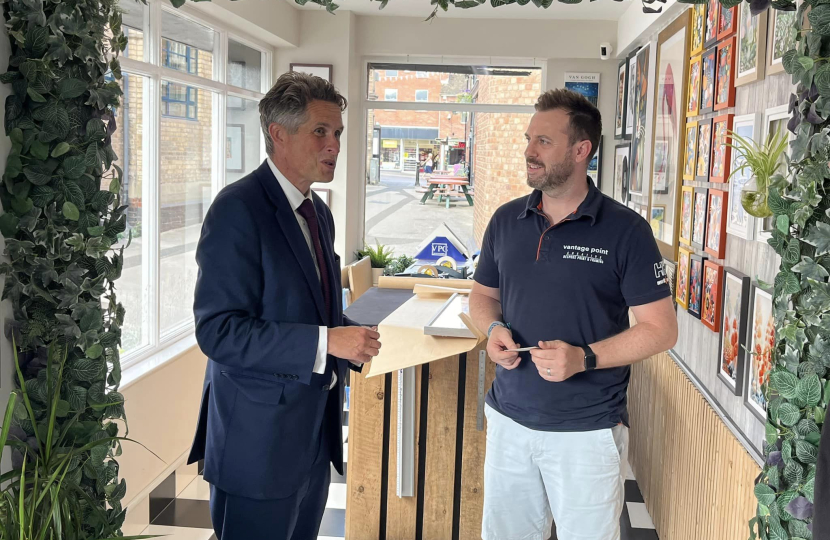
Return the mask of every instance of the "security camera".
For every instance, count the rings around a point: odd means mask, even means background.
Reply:
[[[610,58],[613,51],[613,48],[610,43],[600,43],[600,57],[602,60],[606,60]]]

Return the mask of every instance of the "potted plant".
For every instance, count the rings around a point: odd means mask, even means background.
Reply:
[[[778,174],[780,168],[785,164],[781,160],[787,145],[787,134],[779,132],[767,138],[766,144],[761,145],[750,139],[747,139],[730,130],[729,136],[733,142],[729,146],[735,150],[742,161],[739,167],[735,168],[730,175],[730,180],[733,175],[746,169],[750,170],[752,177],[744,186],[741,193],[741,204],[745,211],[756,218],[769,218],[774,214],[768,205],[769,188],[774,176]]]
[[[393,249],[377,243],[376,247],[367,246],[362,250],[357,253],[359,259],[369,256],[372,269],[373,279],[373,284],[377,286],[379,278],[383,274],[386,267],[390,265],[394,259],[392,255]]]
[[[391,261],[391,264],[386,267],[385,272],[386,275],[394,276],[395,275],[404,272],[415,262],[415,258],[405,255],[401,255]]]

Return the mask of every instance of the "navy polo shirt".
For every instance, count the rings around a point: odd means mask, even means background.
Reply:
[[[542,192],[536,190],[529,195],[505,204],[496,211],[487,228],[474,278],[481,285],[499,289],[504,321],[510,323],[514,341],[524,347],[538,345],[539,341],[561,340],[575,346],[596,343],[629,329],[628,311],[630,306],[647,304],[670,296],[670,290],[664,276],[662,258],[648,223],[637,213],[601,193],[589,178],[589,192],[578,209],[558,224],[551,225],[541,209]],[[630,376],[630,366],[578,373],[564,382],[549,382],[540,377],[528,353],[523,353],[519,367],[509,371],[497,365],[496,378],[485,402],[504,415],[531,429],[547,431],[584,431],[609,428],[621,423],[628,425],[626,392]]]

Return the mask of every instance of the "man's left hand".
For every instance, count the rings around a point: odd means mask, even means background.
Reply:
[[[531,358],[542,378],[550,382],[563,382],[577,373],[584,371],[584,352],[581,348],[572,346],[562,341],[539,341],[539,349],[530,350]]]

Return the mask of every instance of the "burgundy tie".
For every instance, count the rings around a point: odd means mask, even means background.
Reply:
[[[306,220],[310,233],[320,273],[320,279],[326,308],[325,317],[325,321],[328,322],[331,315],[331,294],[326,264],[320,240],[318,219],[316,211],[312,202],[310,199],[305,199],[298,209],[298,213]]]

